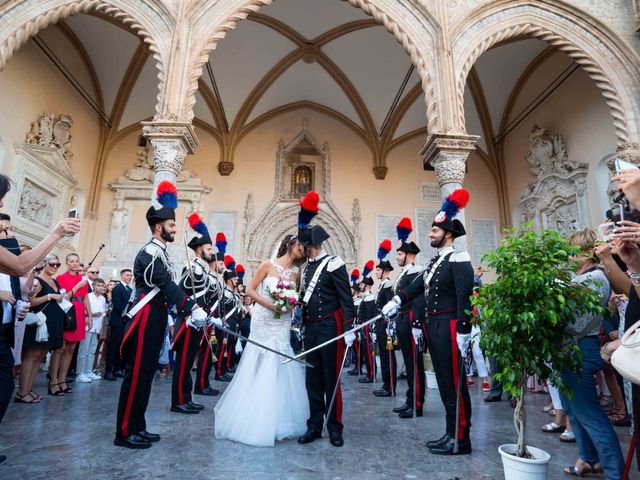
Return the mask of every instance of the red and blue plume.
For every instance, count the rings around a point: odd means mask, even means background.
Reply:
[[[224,261],[225,267],[229,270],[234,270],[236,265],[235,261],[233,257],[229,255],[227,255],[224,257]]]
[[[302,229],[306,229],[313,218],[317,215],[319,208],[319,197],[318,193],[314,191],[309,191],[305,196],[300,202],[300,210],[298,216],[298,228]]]
[[[403,217],[396,227],[397,235],[399,240],[405,242],[413,230],[411,219],[407,217]]]
[[[203,236],[208,236],[209,232],[207,227],[202,218],[198,213],[192,213],[188,218],[189,225],[193,230]]]
[[[354,269],[351,273],[350,278],[352,283],[356,283],[360,277],[360,272],[358,269]]]
[[[459,211],[465,208],[469,200],[469,192],[464,189],[457,189],[450,194],[443,202],[440,211],[445,213],[448,218],[452,218],[456,216]]]
[[[374,262],[373,260],[369,260],[365,265],[362,274],[363,278],[367,277],[371,272],[374,268]]]
[[[217,232],[215,243],[216,247],[220,253],[226,253],[227,241],[226,237],[223,232],[219,232],[218,234]]]
[[[380,244],[378,250],[377,257],[381,262],[388,255],[392,248],[392,245],[390,240],[388,239],[384,239]]]
[[[164,207],[169,207],[175,209],[177,208],[177,190],[174,184],[169,181],[165,180],[158,185],[157,190],[157,201]]]
[[[237,264],[236,269],[236,273],[239,280],[242,281],[245,275],[245,269],[242,264]]]

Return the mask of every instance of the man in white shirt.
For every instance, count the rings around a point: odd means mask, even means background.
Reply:
[[[95,354],[106,310],[106,297],[105,299],[106,286],[105,282],[100,278],[96,278],[93,282],[93,291],[88,294],[92,314],[91,318],[87,318],[87,333],[85,339],[81,342],[78,353],[78,369],[79,375],[77,381],[83,383],[89,383],[93,380],[101,379],[101,376],[94,373],[93,368]]]

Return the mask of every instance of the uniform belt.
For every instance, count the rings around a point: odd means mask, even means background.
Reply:
[[[454,307],[450,307],[442,310],[434,311],[428,311],[426,312],[428,316],[435,316],[452,313],[456,313],[457,312],[457,308],[455,305]]]
[[[82,297],[71,297],[71,301],[83,302],[84,300],[84,298]]]
[[[335,311],[331,313],[322,317],[316,318],[308,318],[302,322],[304,323],[302,324],[313,324],[322,322],[329,318],[333,318],[335,314]]]

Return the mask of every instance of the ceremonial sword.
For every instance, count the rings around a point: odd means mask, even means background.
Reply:
[[[297,360],[300,358],[305,356],[310,353],[320,349],[336,341],[341,339],[350,334],[355,332],[376,321],[381,318],[385,317],[381,314],[376,316],[357,326],[321,344],[308,350],[306,350],[288,360],[285,360],[282,364],[288,363],[292,360]]]

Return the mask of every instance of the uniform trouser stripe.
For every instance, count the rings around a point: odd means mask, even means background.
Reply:
[[[455,391],[458,391],[460,379],[460,353],[458,348],[456,326],[458,320],[452,319],[450,323],[451,351],[452,368]],[[462,399],[462,394],[459,402],[460,413],[459,418],[459,422],[457,426],[458,430],[458,439],[462,439],[465,438],[464,433],[467,426],[467,419],[465,409],[465,403]]]

